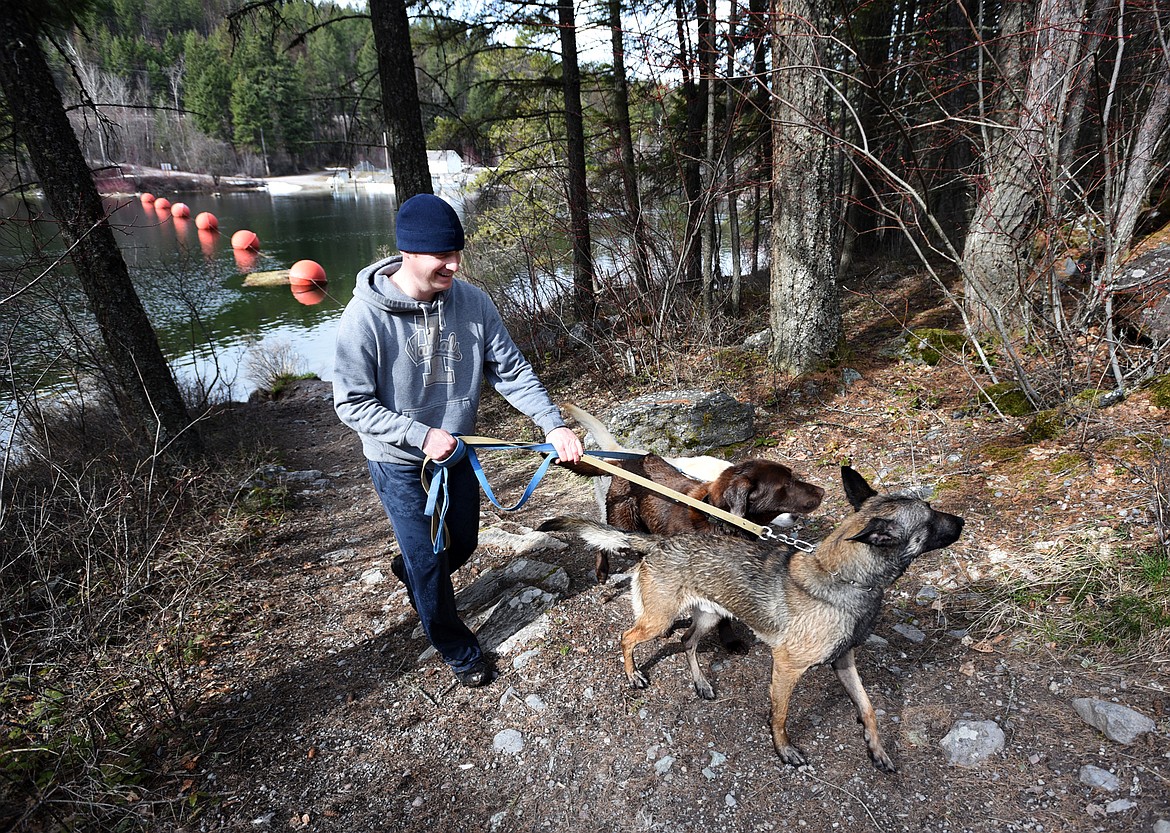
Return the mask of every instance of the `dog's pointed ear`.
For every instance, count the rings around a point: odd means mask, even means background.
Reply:
[[[855,511],[860,509],[866,500],[878,494],[868,483],[863,476],[849,466],[842,466],[841,474],[844,491],[849,502]]]
[[[861,532],[846,540],[855,541],[878,547],[891,546],[902,543],[902,537],[898,533],[898,526],[890,520],[885,518],[872,518]]]

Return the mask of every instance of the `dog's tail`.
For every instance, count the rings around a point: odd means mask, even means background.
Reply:
[[[563,404],[563,409],[591,435],[601,451],[633,451],[622,446],[598,418],[572,403]]]
[[[653,537],[643,534],[626,532],[595,521],[574,517],[560,516],[545,521],[538,527],[539,531],[568,532],[579,537],[591,546],[612,553],[627,551],[643,554],[653,546]]]

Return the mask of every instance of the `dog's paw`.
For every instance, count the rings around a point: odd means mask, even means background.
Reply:
[[[639,670],[636,670],[633,674],[629,675],[629,682],[632,687],[642,689],[648,687],[649,681],[645,674]]]
[[[897,772],[896,766],[892,760],[884,750],[880,747],[876,750],[870,750],[870,756],[875,768],[883,772],[892,774]]]
[[[710,683],[705,680],[701,681],[697,681],[694,683],[694,687],[699,697],[705,700],[713,700],[717,698],[714,690]]]
[[[776,748],[777,754],[785,764],[796,767],[806,766],[807,762],[803,754],[794,745],[788,744],[787,745]]]

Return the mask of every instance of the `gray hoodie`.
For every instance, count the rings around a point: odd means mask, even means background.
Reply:
[[[421,449],[429,428],[436,427],[458,435],[475,433],[482,384],[485,378],[510,404],[531,418],[546,435],[565,422],[531,367],[509,335],[493,302],[484,291],[459,280],[428,303],[414,300],[401,291],[389,278],[401,267],[401,256],[394,256],[368,266],[359,273],[354,295],[342,314],[337,335],[333,381],[335,409],[341,421],[359,433],[367,460],[403,464],[420,463],[425,457]]]

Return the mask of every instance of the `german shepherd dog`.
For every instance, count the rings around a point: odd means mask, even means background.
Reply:
[[[640,459],[612,461],[615,465],[667,487],[759,524],[764,524],[785,513],[806,514],[815,510],[823,499],[824,489],[797,478],[788,467],[774,461],[750,460],[727,466],[710,481],[702,481],[686,476],[662,456],[648,454]],[[614,477],[599,500],[607,523],[621,530],[669,535],[708,532],[720,529],[710,516],[620,477]],[[563,409],[588,431],[604,451],[624,451],[600,420],[575,405],[566,404]],[[602,479],[608,478],[606,473],[589,465],[587,461],[564,466],[577,474]],[[609,576],[609,553],[599,550],[596,556],[595,575],[603,583]]]
[[[632,687],[646,688],[648,677],[634,666],[633,651],[638,644],[664,634],[678,617],[691,613],[692,623],[683,640],[696,692],[704,699],[714,699],[714,692],[695,658],[698,642],[721,618],[730,615],[744,621],[773,652],[770,692],[772,737],[775,750],[785,763],[798,767],[807,761],[789,739],[786,728],[790,698],[798,681],[811,666],[830,663],[858,711],[870,757],[878,769],[892,773],[896,767],[881,745],[875,713],[855,667],[854,648],[866,640],[880,613],[884,589],[891,586],[917,556],[954,544],[965,525],[961,517],[935,510],[925,501],[907,496],[878,494],[852,467],[840,470],[845,494],[855,512],[840,523],[812,552],[724,536],[687,535],[668,537],[625,533],[595,522],[571,518],[554,518],[541,525],[540,530],[572,532],[591,545],[611,551],[631,549],[643,557],[634,570],[632,590],[635,622],[620,638],[625,672]]]

